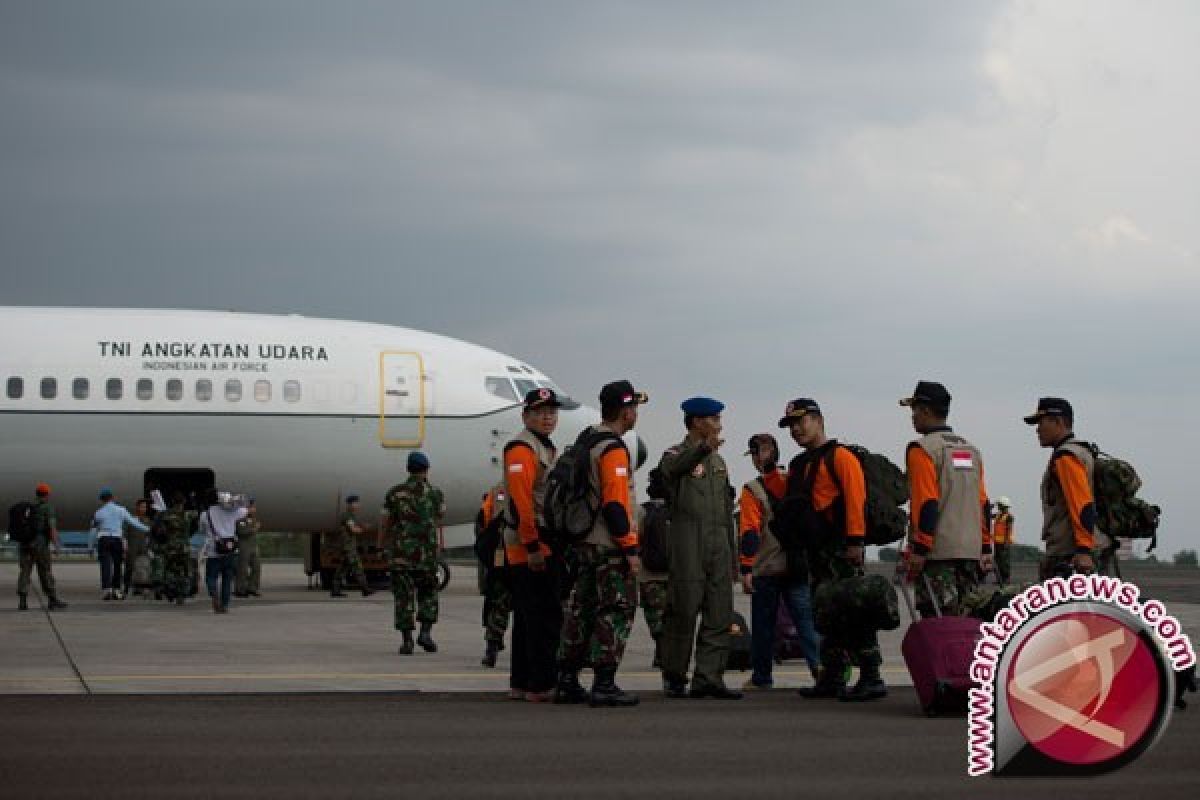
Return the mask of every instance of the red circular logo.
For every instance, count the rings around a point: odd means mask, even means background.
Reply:
[[[1115,759],[1137,746],[1157,719],[1162,680],[1151,644],[1120,620],[1101,613],[1079,611],[1056,617],[1034,630],[1021,644],[1009,667],[1005,686],[1013,721],[1028,743],[1049,758],[1066,764],[1093,765]]]

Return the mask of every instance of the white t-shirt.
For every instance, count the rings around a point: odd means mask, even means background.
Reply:
[[[200,529],[205,535],[205,543],[202,555],[206,557],[212,555],[215,551],[215,539],[235,539],[237,523],[248,516],[248,509],[242,507],[227,510],[218,505],[213,505],[200,515]]]

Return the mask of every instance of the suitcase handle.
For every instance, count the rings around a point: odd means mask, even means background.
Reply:
[[[912,595],[912,589],[909,582],[905,581],[902,577],[898,577],[895,582],[899,587],[904,600],[910,614],[910,619],[914,622],[918,621],[918,617]],[[942,612],[933,591],[928,576],[923,573],[921,577],[925,585],[926,590],[938,618],[943,616]]]

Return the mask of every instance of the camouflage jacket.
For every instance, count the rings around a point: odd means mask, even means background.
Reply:
[[[385,496],[384,508],[389,517],[390,523],[387,538],[390,558],[394,566],[412,569],[435,570],[438,551],[438,527],[445,510],[443,493],[423,478],[412,476],[405,482],[391,488]]]
[[[170,509],[160,515],[157,524],[162,527],[163,535],[162,551],[165,555],[169,553],[178,555],[190,553],[190,544],[191,520],[189,512],[179,509]]]
[[[36,533],[33,539],[22,547],[43,548],[48,546],[50,539],[50,531],[57,528],[57,522],[55,509],[49,502],[40,500],[34,505],[32,516],[33,527]]]

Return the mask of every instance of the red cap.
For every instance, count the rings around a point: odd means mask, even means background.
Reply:
[[[47,496],[51,494],[51,489],[49,485],[45,483],[39,483],[35,488],[35,494],[41,496]]]

